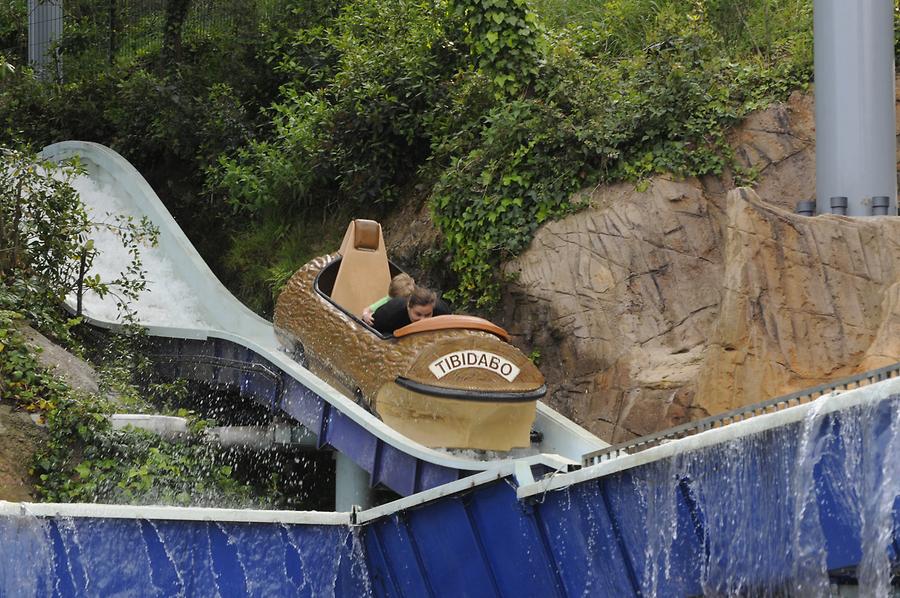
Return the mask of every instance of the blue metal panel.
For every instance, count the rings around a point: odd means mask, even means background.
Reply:
[[[150,521],[135,519],[60,518],[47,520],[28,517],[5,517],[0,520],[0,595],[47,597],[134,595],[152,597],[184,596],[191,597],[224,596],[370,596],[362,549],[354,544],[354,537],[347,526],[258,524],[188,521]]]
[[[407,496],[416,492],[416,458],[388,444],[384,444],[381,453],[380,480],[387,486],[403,496]]]
[[[49,526],[49,536],[52,542],[52,556],[54,565],[52,570],[58,579],[54,585],[58,592],[66,592],[62,595],[73,595],[83,594],[86,584],[86,577],[81,564],[80,550],[77,544],[69,549],[60,532],[57,521],[52,521]]]
[[[546,597],[563,596],[563,585],[552,557],[552,548],[542,535],[535,511],[518,503],[511,483],[505,480],[481,489],[462,501],[478,544],[480,553],[471,556],[480,557],[488,563],[500,595],[514,597],[529,595]]]
[[[377,439],[362,426],[338,410],[333,410],[328,428],[327,440],[329,444],[351,459],[358,465],[368,471],[372,469],[376,452]]]
[[[845,489],[837,487],[846,484],[845,476],[835,477],[835,473],[840,472],[846,459],[845,451],[849,448],[842,439],[834,434],[839,431],[841,423],[836,418],[828,416],[822,427],[832,434],[819,434],[819,440],[822,458],[815,466],[814,475],[816,504],[810,504],[808,508],[814,509],[812,515],[817,517],[821,527],[827,549],[828,564],[830,569],[843,568],[860,562],[862,556],[860,538],[859,519],[855,516],[849,516],[848,507],[856,511],[860,508],[861,503],[855,500],[849,505],[842,498],[845,494]]]
[[[471,525],[460,497],[453,497],[407,513],[406,523],[409,527],[409,534],[415,548],[421,557],[422,567],[436,596],[459,597],[501,596],[500,591],[495,577],[482,553],[476,531]],[[504,550],[504,546],[493,546],[494,550]]]
[[[282,377],[283,383],[283,395],[281,401],[281,409],[308,429],[314,431],[319,429],[321,424],[325,402],[313,392],[290,376],[285,375]]]
[[[469,475],[475,472],[464,472],[454,468],[445,467],[432,463],[420,460],[419,464],[418,491],[422,491],[437,487],[441,485],[455,481],[460,478]]]
[[[600,482],[599,497],[610,522],[609,538],[615,540],[618,550],[624,556],[618,561],[637,592],[653,595],[675,595],[696,594],[701,589],[696,584],[704,551],[701,532],[697,529],[696,514],[685,500],[683,479],[669,470],[669,462],[663,461],[644,466],[605,478]]]
[[[570,596],[626,596],[637,595],[637,588],[607,512],[598,482],[588,482],[540,497],[533,509],[540,515],[539,523],[552,549],[553,563],[564,585],[566,594]]]
[[[413,598],[435,596],[425,572],[418,550],[409,534],[408,528],[402,518],[405,514],[401,516],[393,516],[366,528],[364,536],[371,581],[376,595],[386,597],[399,596]]]
[[[143,542],[146,550],[154,586],[160,589],[160,596],[171,596],[184,595],[187,591],[184,581],[180,579],[179,571],[170,556],[170,552],[177,552],[176,545],[177,539],[187,534],[178,534],[171,530],[167,530],[161,535],[160,528],[170,528],[174,525],[170,522],[158,522],[154,523],[144,520],[140,520]],[[168,544],[164,541],[164,537],[168,539]]]

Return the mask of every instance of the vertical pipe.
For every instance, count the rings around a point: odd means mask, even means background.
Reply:
[[[63,15],[62,0],[28,0],[29,27],[28,32],[28,60],[38,74],[45,77],[50,74],[47,67],[51,65],[54,57],[51,53],[56,47],[62,36],[62,25]]]
[[[354,504],[364,510],[374,505],[372,490],[369,485],[369,474],[348,457],[340,452],[335,452],[336,471],[335,498],[335,510],[339,512],[351,511]]]
[[[897,171],[896,164],[893,0],[814,0],[816,135],[816,164],[817,209],[819,213],[831,213],[830,197],[848,197],[847,216],[870,216],[872,196],[888,196],[890,202],[889,213],[897,214]]]

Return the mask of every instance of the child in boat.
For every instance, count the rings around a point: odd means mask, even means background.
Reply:
[[[389,284],[388,295],[380,299],[364,309],[362,316],[363,321],[370,326],[374,324],[373,315],[376,310],[393,298],[400,297],[409,297],[416,287],[414,279],[409,275],[405,273],[401,273],[394,276]]]

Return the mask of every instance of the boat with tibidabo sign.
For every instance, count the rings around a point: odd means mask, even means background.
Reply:
[[[463,315],[441,315],[414,322],[385,336],[361,320],[363,309],[387,294],[390,279],[402,271],[388,260],[380,225],[370,220],[352,220],[338,252],[313,259],[294,274],[277,299],[274,321],[276,332],[287,349],[307,368],[381,418],[389,426],[427,447],[500,451],[530,446],[530,434],[536,411],[536,401],[546,393],[543,376],[534,364],[511,343],[506,330],[482,318]]]

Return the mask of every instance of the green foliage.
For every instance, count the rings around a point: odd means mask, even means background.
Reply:
[[[466,20],[467,28],[466,40],[478,61],[478,69],[483,72],[496,88],[499,97],[515,96],[528,87],[537,75],[542,52],[541,32],[537,17],[529,8],[527,0],[455,0],[456,13]]]
[[[256,506],[251,487],[236,480],[224,452],[203,441],[205,422],[198,422],[189,436],[179,443],[169,443],[152,433],[135,429],[113,430],[107,417],[113,411],[108,403],[96,398],[61,396],[45,411],[48,439],[34,458],[33,473],[38,481],[37,488],[43,500],[54,502],[86,502],[191,506],[243,507]]]
[[[15,400],[31,411],[41,410],[54,402],[56,398],[67,391],[66,386],[48,374],[38,363],[26,344],[24,338],[16,326],[16,321],[21,320],[21,315],[10,310],[0,309],[0,398]]]
[[[290,44],[285,45],[276,70],[294,77],[294,82],[281,88],[281,98],[268,109],[273,125],[272,134],[254,141],[233,154],[224,156],[209,174],[209,188],[213,194],[222,194],[237,213],[259,217],[275,212],[301,218],[330,212],[335,205],[365,210],[374,202],[389,202],[427,156],[427,127],[433,108],[441,103],[444,79],[459,59],[458,51],[448,42],[446,28],[455,26],[439,3],[405,0],[401,2],[348,3],[328,28],[317,25],[309,30],[301,30]]]
[[[46,436],[32,462],[32,472],[40,499],[55,502],[98,502],[140,504],[207,505],[242,507],[260,505],[251,487],[235,478],[228,453],[204,441],[206,421],[194,420],[190,433],[181,443],[169,443],[150,433],[131,429],[113,431],[108,418],[114,407],[106,400],[73,392],[64,382],[50,374],[40,365],[17,325],[22,315],[8,310],[0,310],[0,398],[40,415],[46,426]],[[155,386],[155,392],[180,392],[177,384]]]
[[[464,0],[445,7],[415,3],[349,2],[332,20],[326,15],[282,48],[279,70],[296,75],[270,110],[273,132],[222,158],[208,178],[211,193],[224,195],[234,211],[262,223],[274,219],[302,220],[337,206],[365,215],[367,203],[391,201],[417,168],[421,187],[433,185],[431,201],[434,222],[440,227],[458,285],[449,295],[462,307],[488,309],[496,304],[500,292],[499,265],[525,248],[539,224],[579,208],[568,198],[583,186],[616,180],[641,182],[655,173],[668,172],[678,176],[716,174],[734,166],[725,132],[743,115],[804,85],[811,73],[810,13],[800,0],[768,1],[763,13],[743,20],[729,3],[634,0],[608,0],[568,22],[557,13],[547,15],[557,28],[544,33],[525,4],[517,0]],[[253,273],[254,233],[240,233],[229,263]],[[269,267],[250,277],[261,290]],[[772,35],[764,49],[760,44],[763,28]],[[742,180],[752,180],[752,173],[739,173]]]
[[[266,311],[273,292],[305,253],[295,244],[295,232],[335,215],[380,217],[399,196],[430,193],[434,219],[443,233],[448,260],[459,283],[454,295],[461,307],[488,308],[496,303],[500,287],[499,265],[526,247],[537,225],[578,208],[568,198],[581,187],[617,180],[643,181],[660,171],[685,176],[733,171],[737,180],[753,182],[754,173],[736,171],[726,136],[728,128],[745,114],[802,87],[810,79],[812,62],[812,0],[601,0],[595,3],[578,0],[397,0],[291,0],[279,21],[254,28],[244,6],[234,28],[218,27],[207,37],[184,36],[181,54],[167,71],[158,46],[147,41],[111,66],[79,65],[93,60],[90,24],[70,40],[66,84],[37,82],[25,68],[10,74],[0,95],[0,136],[40,143],[61,137],[91,138],[112,145],[149,178],[196,243],[245,300]],[[228,249],[207,233],[211,229],[226,231]]]
[[[0,66],[8,59],[13,66],[21,64],[27,46],[28,9],[26,0],[7,0],[0,3]],[[2,72],[0,72],[0,80],[2,80]],[[3,54],[7,54],[3,61]]]
[[[71,183],[78,170],[72,168],[60,168],[40,161],[28,154],[12,150],[0,152],[0,280],[11,278],[31,278],[50,295],[61,298],[70,290],[78,257],[86,241],[85,234],[90,228],[90,220]]]
[[[11,63],[7,62],[7,59],[0,53],[0,81],[15,72],[15,67]]]
[[[294,224],[278,218],[264,218],[253,227],[237,233],[234,243],[225,256],[224,261],[230,271],[239,272],[241,277],[232,283],[232,287],[248,301],[248,305],[259,313],[269,315],[273,314],[275,301],[283,286],[298,268],[313,257],[331,252],[340,244],[349,216],[340,212],[325,220]]]
[[[107,215],[104,220],[91,220],[72,184],[74,177],[81,173],[77,163],[62,166],[39,160],[36,156],[13,150],[0,152],[0,282],[5,282],[6,288],[26,291],[38,305],[59,302],[72,292],[76,299],[76,315],[81,316],[81,303],[84,292],[91,290],[102,298],[109,293],[116,298],[120,311],[125,312],[129,302],[135,300],[145,286],[145,273],[142,268],[140,248],[143,243],[155,244],[158,231],[147,218],[137,221],[128,216]],[[119,277],[104,280],[97,274],[91,274],[93,262],[98,253],[92,237],[101,229],[111,232],[119,238],[131,259]]]
[[[459,287],[448,295],[449,300],[462,304],[474,299],[474,307],[490,307],[499,298],[499,282],[494,275],[496,264],[524,249],[537,227],[545,221],[571,210],[568,194],[582,178],[578,159],[579,147],[574,144],[575,134],[563,113],[546,104],[530,100],[516,100],[499,107],[488,115],[480,145],[450,167],[436,186],[432,200],[434,220],[443,232],[452,256],[452,267],[459,277]]]
[[[479,134],[460,138],[437,148],[437,157],[447,165],[432,195],[433,218],[441,230],[460,284],[450,295],[458,305],[487,309],[497,304],[500,288],[499,265],[526,248],[535,229],[546,220],[559,217],[578,207],[568,199],[583,186],[618,180],[642,181],[656,173],[670,173],[680,177],[720,173],[734,164],[726,138],[727,128],[748,112],[783,97],[809,80],[811,63],[808,59],[765,64],[755,57],[741,62],[721,53],[721,39],[695,12],[679,12],[671,7],[658,13],[653,30],[660,40],[633,56],[608,63],[592,59],[577,48],[584,40],[559,35],[535,83],[533,96],[496,106],[479,122]]]

